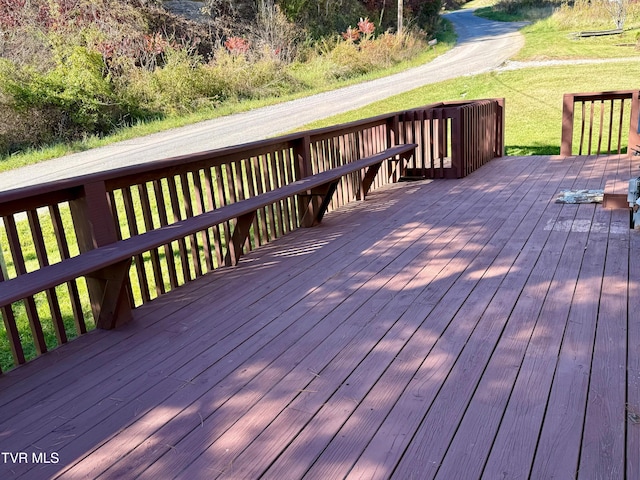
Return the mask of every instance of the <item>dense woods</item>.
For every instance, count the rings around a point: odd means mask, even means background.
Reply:
[[[310,75],[320,75],[329,83],[389,66],[417,54],[437,30],[441,0],[404,0],[405,29],[400,35],[395,30],[398,3],[393,0],[280,0],[208,0],[202,2],[195,19],[168,12],[162,2],[148,0],[0,0],[0,156],[31,146],[110,133],[115,129],[143,120],[215,107],[226,101],[281,96],[310,88]]]

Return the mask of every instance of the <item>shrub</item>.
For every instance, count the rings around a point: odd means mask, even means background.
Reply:
[[[16,111],[23,112],[34,110],[62,112],[69,120],[72,130],[78,129],[88,132],[103,133],[108,132],[121,113],[109,80],[103,76],[104,66],[101,55],[96,52],[90,52],[84,47],[73,47],[69,49],[59,49],[55,54],[55,67],[44,74],[29,66],[20,67],[7,60],[0,61],[0,88],[5,96],[9,98],[8,104]]]
[[[280,96],[297,91],[302,87],[289,72],[285,65],[272,55],[269,49],[258,52],[247,52],[247,54],[235,55],[224,49],[219,49],[216,53],[213,60],[205,67],[208,77],[217,79],[218,83],[223,86],[221,93],[223,97],[256,99],[268,96]]]
[[[60,138],[62,133],[69,128],[67,119],[63,112],[58,109],[30,108],[18,111],[10,105],[10,100],[0,94],[0,152],[13,153],[25,148],[34,147],[50,143]],[[81,133],[76,130],[76,134]]]
[[[197,57],[191,56],[187,50],[170,47],[164,53],[164,61],[163,65],[152,70],[144,69],[133,69],[126,75],[128,80],[122,87],[122,97],[127,98],[143,112],[155,115],[170,115],[190,112],[200,107],[209,106],[219,101],[223,97],[224,85],[219,78],[209,75],[207,70]]]
[[[153,117],[186,113],[230,99],[253,99],[290,94],[304,88],[302,78],[324,81],[352,77],[385,67],[414,55],[426,46],[415,34],[398,36],[387,33],[378,36],[363,4],[356,0],[332,0],[325,2],[317,18],[311,15],[310,4],[294,1],[275,4],[270,0],[243,3],[254,19],[222,34],[216,23],[204,26],[182,21],[147,2],[135,0],[0,0],[0,156],[23,146],[31,146],[59,140],[73,140],[92,134],[107,134],[117,127]],[[297,11],[308,23],[304,29],[291,22],[283,12],[288,8]],[[335,31],[332,38],[314,42],[307,35],[306,27],[317,33],[324,29]],[[232,17],[240,12],[225,9],[238,6],[225,0],[208,2]],[[345,42],[335,32],[347,30],[347,19],[361,18]]]
[[[280,0],[278,4],[288,18],[299,25],[303,25],[314,39],[318,39],[327,36],[333,35],[337,32],[345,31],[354,18],[364,17],[371,14],[371,13],[364,4],[357,0],[328,0],[321,2],[310,2],[306,0]]]
[[[365,74],[381,68],[386,68],[414,56],[424,49],[426,45],[421,35],[416,32],[410,32],[399,35],[386,32],[374,39],[371,34],[364,34],[358,29],[351,29],[343,34],[344,41],[338,41],[326,56],[334,63],[335,67],[329,74],[335,78],[343,79]],[[370,31],[370,26],[365,29]]]

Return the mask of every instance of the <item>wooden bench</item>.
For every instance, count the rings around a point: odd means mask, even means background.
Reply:
[[[233,266],[237,264],[256,212],[260,209],[284,199],[297,195],[306,205],[306,211],[302,222],[304,226],[311,226],[321,222],[341,177],[363,170],[358,198],[364,199],[370,188],[383,162],[387,160],[405,161],[413,155],[417,144],[405,144],[392,147],[374,155],[304,178],[265,193],[123,240],[97,248],[57,263],[3,282],[0,294],[0,308],[82,276],[104,281],[104,293],[97,323],[99,328],[109,329],[126,322],[131,314],[125,287],[126,280],[133,257],[233,219],[238,220],[228,245],[227,258]]]

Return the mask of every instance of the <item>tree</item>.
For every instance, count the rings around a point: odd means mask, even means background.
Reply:
[[[626,17],[627,8],[628,4],[628,0],[603,0],[604,7],[610,14],[615,24],[617,29],[623,29]]]

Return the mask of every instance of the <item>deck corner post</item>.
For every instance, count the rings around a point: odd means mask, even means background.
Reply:
[[[118,241],[115,222],[113,218],[110,202],[105,183],[101,181],[85,184],[83,188],[83,194],[69,204],[79,249],[81,253],[85,253],[96,248]],[[124,275],[121,271],[124,267],[121,265],[116,276],[111,272],[106,272],[108,281],[100,275],[87,276],[86,281],[94,318],[98,327],[108,329],[126,322],[130,317],[131,307],[127,290],[128,266]]]
[[[496,125],[495,151],[494,155],[497,157],[503,157],[505,154],[505,98],[498,98],[497,101]]]
[[[401,113],[397,113],[391,117],[387,118],[386,131],[386,149],[396,145],[400,144],[399,132],[400,134],[400,117]]]
[[[630,157],[633,153],[633,147],[640,145],[640,133],[639,129],[640,125],[640,121],[639,117],[640,113],[640,93],[637,89],[632,92],[631,103],[631,114],[629,132],[629,136],[627,148],[627,153]]]
[[[563,99],[562,121],[561,148],[560,155],[564,157],[571,156],[572,152],[573,122],[574,124],[574,94],[564,94]]]

